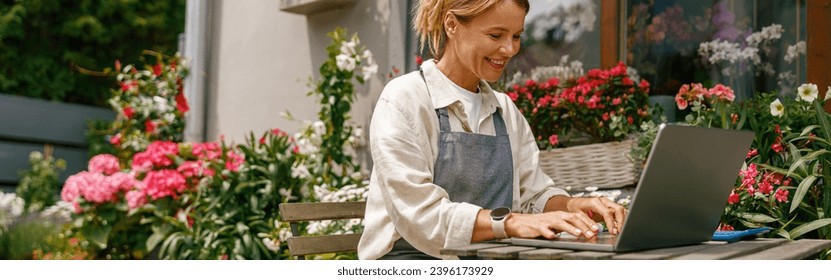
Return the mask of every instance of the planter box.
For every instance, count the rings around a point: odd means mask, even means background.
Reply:
[[[53,156],[67,161],[67,169],[60,174],[61,182],[70,175],[86,169],[87,161],[87,143],[85,135],[87,121],[92,119],[105,120],[111,120],[115,117],[115,113],[108,109],[81,105],[61,103],[16,96],[0,94],[0,186],[16,186],[20,172],[29,168],[28,155],[33,151],[43,151],[46,144],[54,146]]]

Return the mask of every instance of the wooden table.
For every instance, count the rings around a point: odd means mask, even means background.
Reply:
[[[513,245],[501,243],[477,243],[465,246],[453,248],[442,248],[441,253],[445,255],[455,255],[461,257],[484,259],[516,259],[539,260],[555,260],[559,259],[574,260],[600,259],[607,260],[664,260],[669,259],[692,260],[714,260],[729,259],[762,260],[813,259],[823,250],[831,248],[831,240],[805,239],[790,241],[786,239],[770,238],[760,238],[753,240],[749,240],[732,243],[710,241],[701,244],[688,246],[622,253],[564,250],[560,249],[540,248]]]

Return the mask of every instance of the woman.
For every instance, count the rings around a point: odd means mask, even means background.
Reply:
[[[529,9],[528,0],[421,0],[416,9],[414,27],[420,36],[422,46],[428,41],[434,60],[424,61],[420,70],[395,79],[386,86],[379,99],[372,118],[370,132],[371,151],[374,164],[368,197],[364,232],[358,248],[359,257],[363,259],[441,259],[440,248],[509,237],[538,237],[553,238],[562,231],[592,239],[598,231],[597,221],[605,221],[611,232],[617,234],[625,216],[623,207],[605,198],[572,198],[564,191],[554,187],[554,182],[541,171],[538,161],[539,151],[526,120],[506,95],[492,90],[486,81],[497,81],[510,58],[518,52],[525,17]]]

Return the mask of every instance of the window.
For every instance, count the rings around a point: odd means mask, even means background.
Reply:
[[[749,98],[756,92],[790,92],[806,80],[806,0],[792,1],[758,0],[752,1],[729,0],[707,1],[650,0],[628,0],[622,6],[622,55],[627,64],[638,70],[640,75],[651,82],[653,94],[674,95],[683,83],[703,83],[706,87],[719,83],[730,86],[735,90],[738,99]]]

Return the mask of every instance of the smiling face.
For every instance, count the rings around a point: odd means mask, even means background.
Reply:
[[[438,64],[439,69],[455,83],[475,93],[479,80],[496,81],[502,73],[509,59],[519,51],[520,43],[520,37],[523,31],[526,11],[513,1],[505,0],[467,21],[462,21],[457,17],[449,13],[445,17],[445,25],[447,33],[447,42],[444,54]]]

